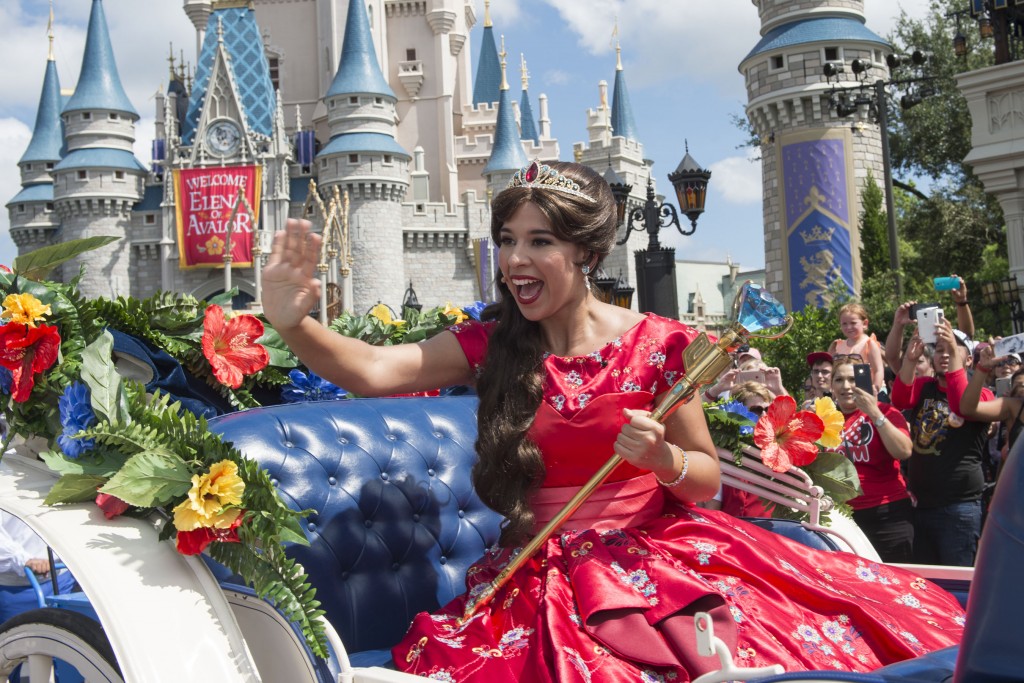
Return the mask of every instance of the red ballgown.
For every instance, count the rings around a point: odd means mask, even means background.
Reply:
[[[964,614],[954,597],[914,574],[847,554],[816,551],[722,513],[678,502],[648,474],[624,463],[581,509],[474,618],[459,626],[467,602],[501,570],[516,549],[493,549],[467,572],[467,592],[434,614],[418,614],[404,639],[392,652],[398,669],[444,681],[685,681],[718,667],[716,658],[697,656],[692,617],[696,611],[712,612],[716,635],[726,641],[740,666],[783,665],[787,671],[818,669],[866,671],[957,643],[962,635]],[[541,525],[605,462],[622,423],[621,407],[652,409],[654,397],[668,389],[682,373],[682,350],[697,334],[682,323],[651,315],[595,353],[577,358],[546,357],[547,389],[531,435],[544,454],[548,471],[543,486],[532,501]],[[485,354],[488,327],[477,322],[453,328],[471,364],[478,367]]]

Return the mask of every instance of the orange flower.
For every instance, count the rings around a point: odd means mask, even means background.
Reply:
[[[255,373],[267,366],[269,362],[269,355],[266,349],[255,341],[263,335],[264,329],[263,324],[254,316],[247,314],[239,315],[226,322],[223,310],[219,305],[214,304],[207,307],[204,319],[204,332],[202,338],[203,353],[211,365],[214,376],[223,384],[235,389],[240,387],[244,376]]]
[[[21,402],[28,400],[34,386],[34,375],[48,369],[56,362],[61,341],[57,327],[43,324],[35,327],[13,322],[0,327],[0,364],[10,370],[12,375],[11,395],[14,401]]]
[[[754,432],[754,444],[762,450],[762,461],[774,471],[781,472],[787,471],[791,465],[807,465],[814,461],[819,451],[814,442],[821,437],[824,431],[824,423],[817,415],[809,411],[796,412],[796,402],[792,397],[783,395],[776,398],[757,422]]]

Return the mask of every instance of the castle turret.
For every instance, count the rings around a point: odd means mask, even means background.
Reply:
[[[402,202],[408,189],[410,155],[394,140],[397,129],[396,98],[379,67],[364,3],[349,2],[342,50],[338,70],[324,100],[326,107],[331,138],[316,157],[320,185],[326,189],[336,185],[348,191],[350,199],[349,222],[352,238],[354,311],[363,312],[381,301],[399,310],[406,286],[403,256]]]
[[[500,69],[501,77],[499,93],[497,126],[491,155],[483,171],[489,192],[495,196],[506,187],[514,172],[526,166],[529,162],[523,149],[513,110],[513,103],[509,94],[509,87],[506,77],[505,54],[503,50]]]
[[[782,3],[771,0],[752,0],[761,18],[761,39],[739,65],[748,86],[747,116],[761,144],[765,254],[768,289],[793,309],[827,304],[836,286],[857,294],[860,284],[859,198],[869,172],[877,179],[883,177],[881,135],[868,105],[852,105],[853,116],[839,116],[836,110],[851,106],[860,85],[867,85],[867,100],[873,102],[870,85],[889,76],[884,62],[891,46],[865,26],[863,0],[798,0]],[[828,61],[843,66],[838,78],[828,83],[822,69]],[[858,79],[850,64],[855,58],[868,66]],[[832,96],[833,85],[851,90]]]
[[[134,127],[139,117],[122,87],[109,37],[102,0],[93,0],[81,70],[75,91],[62,112],[67,153],[54,169],[54,205],[61,222],[61,241],[96,236],[117,236],[119,240],[63,264],[63,276],[66,281],[77,274],[80,266],[86,267],[78,287],[86,297],[130,294],[129,266],[130,254],[130,217],[132,206],[142,197],[142,182],[147,170],[134,156],[132,149],[135,138]]]
[[[534,118],[528,91],[528,83],[529,77],[525,57],[521,53],[521,71],[522,91],[520,103],[520,121],[521,139],[525,141],[531,141],[535,144],[540,144],[540,138]]]
[[[633,112],[626,83],[625,74],[621,58],[621,46],[616,44],[617,62],[613,88],[611,112],[611,118],[612,134],[634,141],[638,140]]]
[[[485,0],[485,13],[483,34],[477,73],[474,84],[473,99],[473,105],[477,107],[484,104],[491,104],[498,101],[500,86],[502,82],[501,68],[490,13],[490,0]]]
[[[54,194],[52,172],[62,156],[64,143],[60,112],[63,103],[53,50],[52,9],[49,36],[50,48],[32,137],[28,147],[19,161],[23,189],[6,205],[9,211],[11,238],[19,249],[20,255],[46,245],[52,241],[60,225],[54,210]]]

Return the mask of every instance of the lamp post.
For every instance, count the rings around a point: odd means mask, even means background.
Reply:
[[[949,13],[957,17],[957,34],[954,38],[954,48],[958,56],[965,56],[968,50],[966,37],[960,32],[959,17],[968,11],[978,22],[979,36],[983,39],[992,38],[994,42],[994,61],[997,65],[1020,59],[1024,56],[1024,3],[1004,0],[970,0],[969,9]]]
[[[409,285],[403,296],[403,309],[408,308],[412,309],[418,312],[422,311],[422,305],[418,300],[417,296],[414,290],[412,281],[410,280]]]
[[[897,301],[903,301],[903,287],[899,258],[888,125],[888,87],[893,86],[905,86],[935,80],[930,76],[918,76],[900,79],[878,79],[869,87],[866,81],[869,70],[875,65],[868,60],[854,59],[850,64],[852,72],[861,83],[855,86],[840,87],[835,84],[829,92],[829,106],[840,117],[851,116],[866,104],[873,113],[880,132],[887,218],[887,226],[890,268],[894,276]],[[901,66],[910,65],[921,67],[929,61],[932,54],[916,49],[911,55],[889,54],[886,60],[891,73]],[[901,98],[901,108],[908,109],[921,102],[923,98],[934,94],[934,89],[927,87],[919,87]],[[828,81],[834,77],[838,81],[846,66],[841,62],[826,62],[822,70]],[[851,101],[847,93],[856,93]]]
[[[684,229],[680,224],[676,208],[671,204],[657,202],[652,181],[648,176],[646,199],[642,207],[633,208],[626,217],[627,203],[632,187],[624,183],[610,167],[605,174],[616,201],[619,225],[626,224],[626,233],[616,245],[624,245],[633,231],[647,231],[649,239],[647,249],[635,251],[640,312],[652,312],[667,318],[678,319],[679,312],[675,278],[675,251],[673,247],[662,246],[658,238],[661,228],[673,226],[684,236],[694,234],[698,217],[703,213],[707,186],[711,172],[704,169],[690,156],[687,144],[685,156],[673,173],[668,176],[675,190],[681,213],[690,220],[691,227]]]
[[[996,281],[981,283],[981,291],[983,304],[996,314],[998,325],[1002,324],[1001,316],[999,315],[1000,305],[1008,305],[1010,309],[1010,315],[1013,334],[1019,334],[1024,331],[1024,306],[1022,306],[1020,288],[1015,275]]]

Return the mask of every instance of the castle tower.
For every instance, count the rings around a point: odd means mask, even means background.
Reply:
[[[535,144],[540,144],[540,138],[534,118],[528,91],[528,86],[529,76],[526,63],[525,56],[521,54],[521,72],[522,90],[520,102],[520,121],[521,139],[525,141],[531,141]]]
[[[147,170],[133,155],[134,127],[139,117],[122,88],[110,41],[102,1],[93,0],[81,70],[75,91],[62,112],[67,153],[54,168],[54,205],[61,222],[61,241],[97,236],[111,235],[122,239],[64,263],[62,269],[65,282],[77,274],[81,265],[86,267],[78,288],[84,297],[113,296],[130,293],[129,266],[131,251],[131,208],[142,197],[142,182]]]
[[[59,222],[54,211],[54,193],[52,172],[62,155],[64,143],[60,111],[63,105],[53,49],[52,8],[49,35],[50,46],[41,94],[31,141],[19,161],[23,189],[6,205],[9,211],[11,236],[21,255],[46,245],[52,241],[59,227]]]
[[[184,11],[196,30],[196,56],[200,53],[202,45],[202,40],[207,28],[209,18],[213,8],[213,0],[183,0]]]
[[[627,220],[630,211],[645,204],[648,179],[653,182],[650,166],[644,157],[644,146],[637,138],[635,121],[629,99],[621,56],[621,45],[616,44],[616,73],[612,101],[609,105],[607,81],[601,80],[598,85],[598,107],[587,110],[588,143],[578,142],[574,144],[574,156],[576,161],[587,165],[608,178],[612,177],[633,187],[627,203]],[[648,241],[646,233],[634,231],[623,245],[615,245],[602,266],[610,277],[621,277],[633,287],[637,282],[634,252],[647,248]],[[620,229],[617,239],[622,239],[626,229],[624,224]]]
[[[747,116],[761,142],[765,255],[768,288],[793,310],[827,304],[836,285],[856,294],[860,286],[859,199],[869,170],[877,182],[883,177],[881,135],[868,104],[857,107],[853,116],[838,117],[835,102],[852,102],[860,92],[830,93],[834,84],[844,88],[866,86],[865,101],[873,102],[872,83],[889,76],[884,62],[891,46],[865,26],[863,0],[796,0],[782,4],[773,0],[752,0],[761,18],[761,39],[739,65],[748,86]],[[828,83],[822,69],[826,61],[844,65],[837,82]],[[850,66],[855,58],[872,64],[859,81]]]
[[[365,7],[362,2],[350,1],[348,8],[343,44],[338,70],[324,99],[331,138],[316,157],[320,186],[327,190],[336,185],[348,191],[350,199],[349,219],[353,258],[353,309],[361,314],[380,301],[399,311],[407,284],[404,271],[402,207],[408,185],[410,155],[394,140],[397,129],[396,97],[384,77],[378,63]]]
[[[474,82],[473,101],[474,107],[496,103],[500,96],[499,92],[503,77],[490,14],[490,0],[485,0],[485,12],[483,33],[477,74]]]
[[[520,140],[520,134],[514,118],[513,103],[509,93],[509,87],[506,77],[505,53],[503,50],[500,68],[501,76],[498,104],[498,114],[495,138],[490,157],[483,171],[489,193],[494,197],[505,188],[514,173],[529,163]]]

